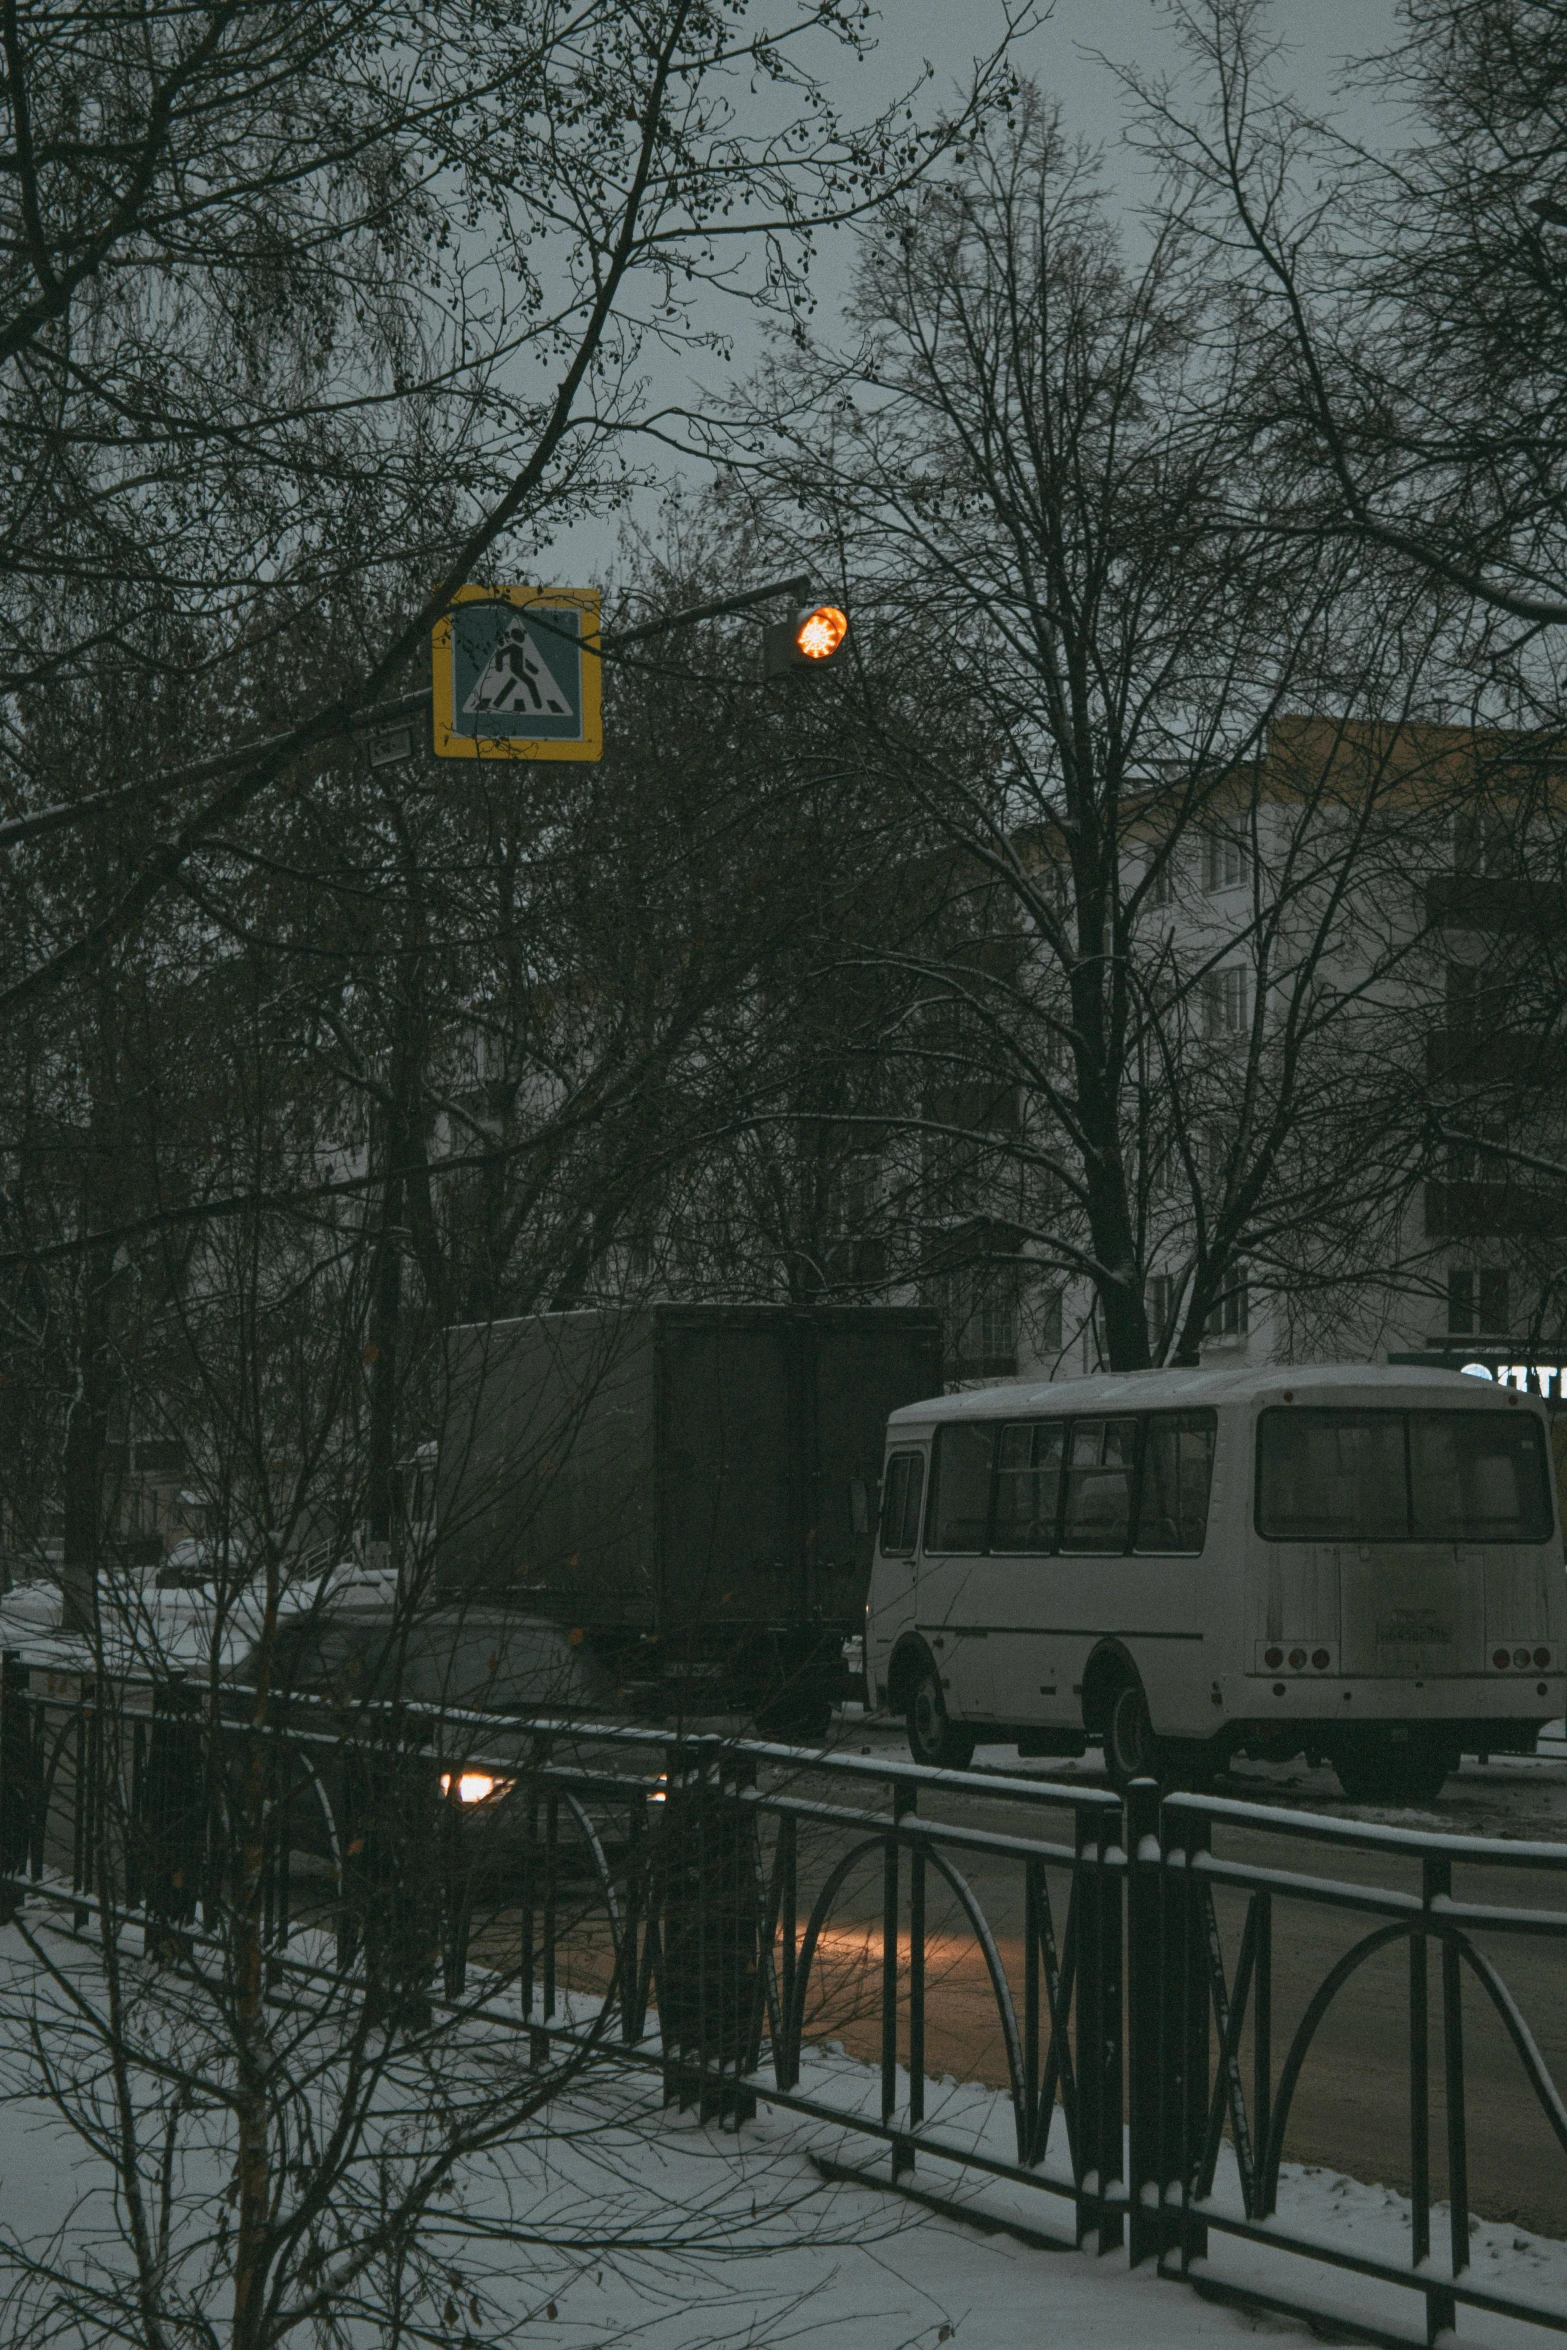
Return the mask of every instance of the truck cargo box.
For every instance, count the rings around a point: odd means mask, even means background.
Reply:
[[[632,1311],[583,1311],[456,1328],[447,1334],[447,1388],[436,1491],[436,1583],[443,1596],[506,1598],[590,1632],[618,1630],[717,1653],[747,1631],[858,1627],[868,1580],[877,1488],[888,1412],[941,1390],[940,1321],[920,1308],[652,1304]]]

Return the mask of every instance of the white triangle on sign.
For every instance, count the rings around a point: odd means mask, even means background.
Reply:
[[[519,613],[513,618],[492,651],[491,658],[462,705],[465,715],[498,713],[571,718],[571,707]]]

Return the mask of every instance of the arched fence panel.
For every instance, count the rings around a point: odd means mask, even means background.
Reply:
[[[1563,2001],[1567,1991],[1567,1845],[1454,1835],[1186,1793],[1165,1796],[1148,1782],[1130,1790],[1127,1824],[1131,2004],[1130,2193],[1132,2252],[1223,2297],[1228,2279],[1246,2279],[1241,2299],[1324,2316],[1322,2277],[1333,2270],[1362,2281],[1353,2321],[1359,2339],[1407,2343],[1410,2300],[1427,2343],[1455,2335],[1466,2311],[1508,2315],[1552,2335],[1567,2334],[1567,2302],[1475,2258],[1476,2233],[1487,2219],[1517,2221],[1506,2182],[1492,2172],[1476,2210],[1477,2134],[1515,2138],[1531,2116],[1539,2164],[1528,2182],[1543,2234],[1567,2234],[1567,2102],[1562,2095]],[[1391,2254],[1371,2232],[1328,2220],[1309,2175],[1338,2172],[1345,2183],[1367,2172],[1382,2180],[1386,2147],[1399,2137],[1393,2168],[1407,2199],[1407,2254]],[[1336,2159],[1320,2139],[1357,2102],[1382,2133],[1376,2158],[1349,2132]],[[1555,2029],[1555,2072],[1503,1967],[1528,1974],[1536,2013]],[[1306,2134],[1298,2127],[1303,2095],[1313,2084],[1328,2089]],[[1490,2018],[1486,2079],[1475,2094],[1479,2028]],[[1313,2160],[1287,2179],[1284,2157],[1297,2140]]]
[[[1514,2218],[1477,2153],[1498,2112],[1530,2119],[1539,2232],[1567,2235],[1567,1845],[1481,1839],[1137,1783],[1123,1802],[1083,1766],[951,1773],[903,1761],[886,1736],[825,1752],[620,1723],[288,1699],[258,1719],[254,1692],[76,1676],[11,1656],[0,1674],[0,1920],[35,1911],[70,1932],[139,1924],[158,1964],[195,1960],[249,1899],[275,1973],[316,1971],[389,2029],[425,2029],[439,2013],[504,2016],[525,2060],[545,2068],[572,2052],[649,2071],[666,2103],[742,2128],[763,2101],[800,2119],[824,2169],[939,2201],[960,2173],[970,2213],[999,2182],[1003,2225],[1017,2225],[1018,2187],[1038,2195],[1043,2230],[1245,2301],[1344,2323],[1324,2277],[1354,2280],[1356,2338],[1435,2341],[1481,2310],[1567,2335],[1567,2307],[1473,2250],[1487,2217]],[[1304,2187],[1303,2150],[1319,2172],[1394,2180],[1408,2209],[1402,2244],[1328,2226]],[[1340,2124],[1357,2099],[1400,2144],[1394,2172]]]

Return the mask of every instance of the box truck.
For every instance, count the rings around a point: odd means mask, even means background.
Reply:
[[[433,1620],[478,1612],[503,1622],[531,1621],[573,1650],[606,1704],[635,1711],[747,1710],[776,1732],[807,1736],[824,1728],[831,1703],[850,1689],[843,1644],[863,1626],[886,1420],[892,1410],[942,1391],[940,1320],[924,1308],[659,1303],[628,1310],[586,1310],[457,1327],[448,1332],[428,1571]]]

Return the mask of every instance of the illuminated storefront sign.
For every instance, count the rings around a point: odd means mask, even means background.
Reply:
[[[1561,1383],[1567,1379],[1567,1364],[1530,1362],[1518,1363],[1499,1362],[1489,1363],[1476,1360],[1458,1366],[1465,1375],[1513,1386],[1521,1391],[1549,1396],[1554,1394],[1567,1401],[1567,1387]]]
[[[1388,1364],[1445,1369],[1533,1394],[1567,1405],[1567,1360],[1539,1359],[1508,1360],[1497,1357],[1460,1359],[1458,1355],[1429,1352],[1389,1353]]]

